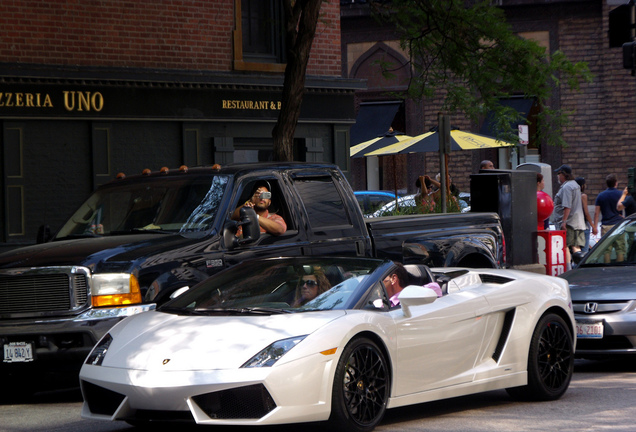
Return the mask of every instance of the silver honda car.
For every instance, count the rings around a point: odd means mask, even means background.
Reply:
[[[636,215],[632,215],[617,225],[598,242],[578,264],[576,268],[560,276],[569,282],[574,309],[577,329],[577,357],[590,358],[615,355],[636,354],[636,248],[634,242],[636,227]]]

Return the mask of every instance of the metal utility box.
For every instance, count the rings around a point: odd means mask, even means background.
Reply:
[[[495,212],[499,214],[505,237],[507,262],[509,267],[533,264],[537,264],[537,209],[536,186],[536,173],[531,171],[513,170],[483,170],[478,174],[470,175],[471,207],[471,212]]]
[[[551,165],[545,163],[531,162],[521,164],[516,167],[516,170],[532,171],[543,174],[544,180],[544,192],[553,197],[552,179],[553,175],[553,171]]]

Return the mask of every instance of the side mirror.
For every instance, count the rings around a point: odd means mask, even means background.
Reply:
[[[398,298],[404,314],[407,318],[411,316],[410,307],[424,305],[432,303],[438,298],[437,294],[433,289],[415,285],[410,285],[406,287],[399,293]]]
[[[223,228],[223,242],[225,247],[229,250],[231,250],[238,246],[238,239],[236,236],[238,226],[238,222],[231,220],[226,222]]]
[[[260,228],[255,210],[250,207],[243,207],[240,211],[240,221],[238,222],[232,220],[225,223],[223,231],[223,239],[225,247],[230,251],[240,245],[248,244],[257,241],[260,237]],[[242,238],[240,239],[236,237],[237,230],[239,226],[242,226],[243,234]]]
[[[239,225],[242,226],[243,232],[243,238],[239,240],[239,244],[243,244],[252,243],[259,239],[260,235],[260,227],[258,221],[258,217],[254,209],[250,207],[242,207],[240,211],[240,220]]]
[[[36,238],[36,242],[39,244],[48,242],[52,237],[51,232],[49,225],[41,225],[38,229],[37,237]]]

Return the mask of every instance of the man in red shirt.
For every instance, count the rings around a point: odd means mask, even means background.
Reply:
[[[236,209],[233,213],[231,218],[234,220],[240,220],[240,209],[243,207],[253,207],[257,215],[261,233],[267,233],[278,236],[285,233],[287,229],[286,223],[282,217],[275,213],[270,213],[268,209],[272,203],[271,198],[271,188],[268,181],[258,181],[253,189],[253,193],[250,199]],[[237,229],[237,237],[242,236],[242,226]]]

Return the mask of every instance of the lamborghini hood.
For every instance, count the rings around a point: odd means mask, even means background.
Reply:
[[[117,325],[110,332],[113,339],[101,366],[137,370],[185,371],[224,369],[236,369],[260,351],[276,341],[302,335],[309,335],[332,320],[345,315],[345,311],[322,311],[262,316],[247,315],[235,316],[182,316],[159,312],[149,312],[130,317]]]

